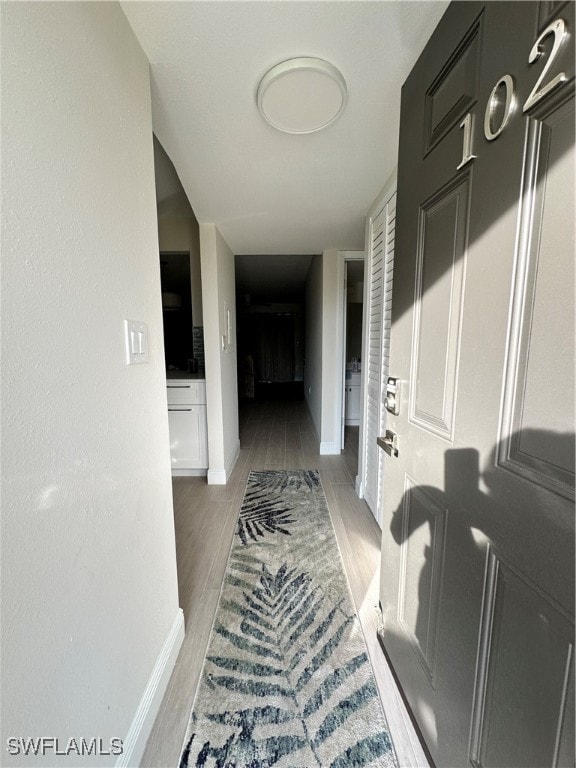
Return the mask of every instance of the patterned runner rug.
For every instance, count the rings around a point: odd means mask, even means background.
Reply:
[[[397,764],[369,662],[360,624],[356,615],[318,473],[312,470],[251,471],[240,513],[202,673],[179,765],[218,768],[295,768],[371,766],[394,768]]]

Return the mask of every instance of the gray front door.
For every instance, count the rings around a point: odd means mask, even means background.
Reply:
[[[402,105],[390,375],[399,378],[399,414],[388,414],[388,426],[397,445],[385,458],[381,595],[385,646],[435,762],[440,768],[467,765],[513,767],[574,766],[574,3],[461,2],[449,8],[402,90]]]

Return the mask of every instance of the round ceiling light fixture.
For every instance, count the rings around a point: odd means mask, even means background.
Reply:
[[[344,78],[338,69],[330,63],[321,59],[312,57],[298,57],[279,63],[267,72],[259,83],[257,94],[258,109],[265,120],[276,129],[290,134],[305,134],[319,131],[334,122],[344,110],[347,99],[347,88]]]

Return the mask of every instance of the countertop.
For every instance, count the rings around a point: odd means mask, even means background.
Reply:
[[[167,380],[196,380],[205,381],[205,373],[203,372],[189,373],[191,372],[176,370],[168,370],[166,375]]]

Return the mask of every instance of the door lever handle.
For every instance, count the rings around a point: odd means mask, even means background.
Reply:
[[[377,442],[378,446],[382,448],[389,456],[398,457],[398,438],[397,434],[389,430],[386,430],[385,437],[377,437]]]

